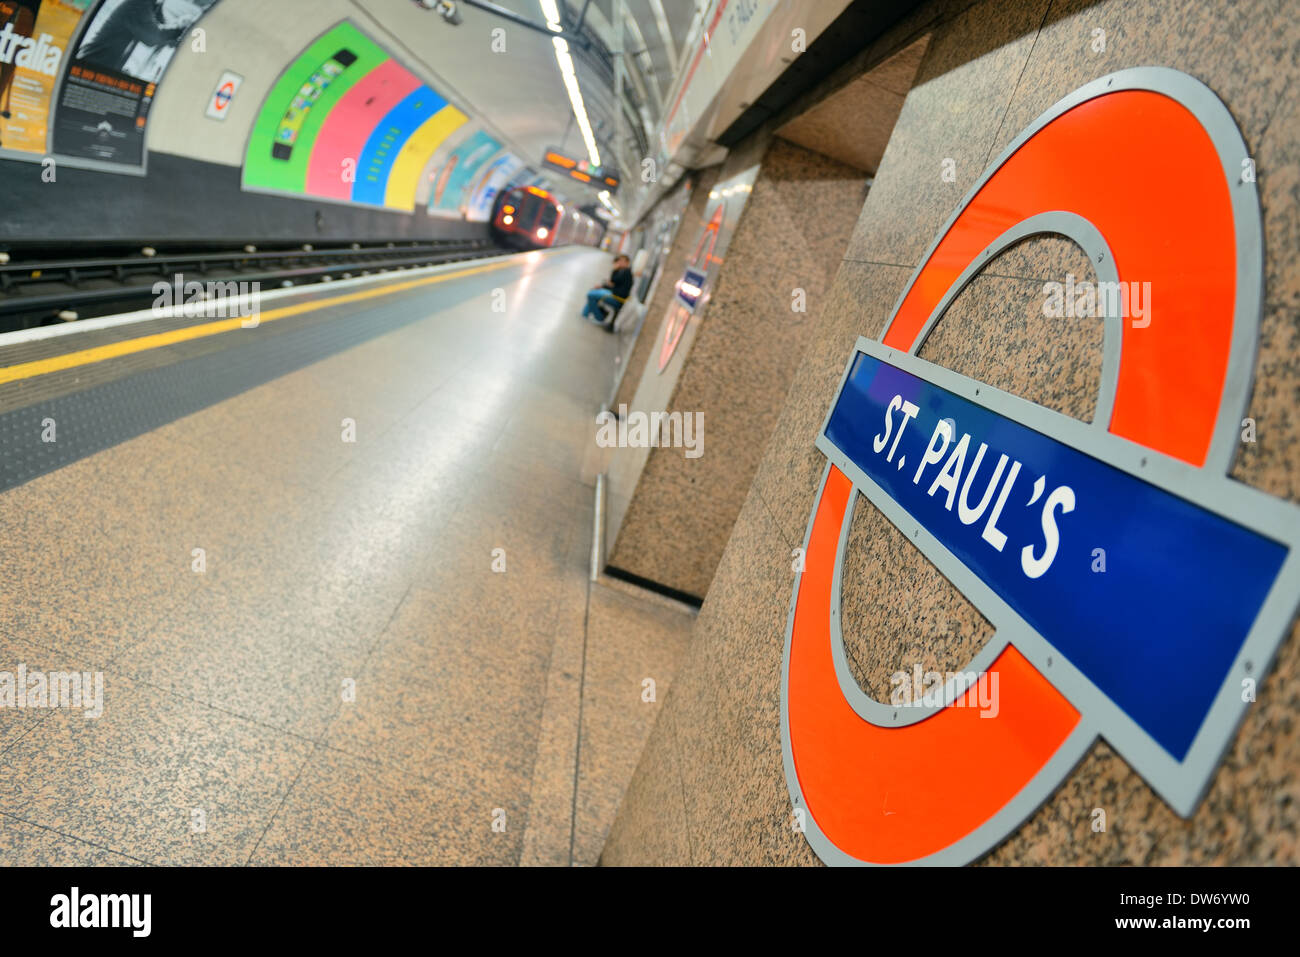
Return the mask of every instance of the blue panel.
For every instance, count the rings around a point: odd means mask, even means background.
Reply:
[[[677,285],[676,298],[688,308],[693,310],[698,302],[707,279],[707,273],[691,266],[686,266],[682,280]],[[693,293],[684,288],[686,284],[700,291]]]
[[[421,86],[406,97],[385,116],[368,138],[358,164],[357,177],[352,193],[352,201],[382,206],[385,202],[388,177],[400,151],[410,137],[431,117],[446,105],[446,101],[427,86]]]
[[[1179,761],[1186,754],[1284,562],[1286,547],[1064,444],[873,357],[859,353],[830,418],[826,436],[1137,723]],[[1073,493],[1074,508],[1067,513],[1060,504],[1071,496],[1058,491],[1051,518],[1059,532],[1059,551],[1037,578],[1022,566],[1022,548],[1032,546],[1031,558],[1047,563],[1045,505],[1061,485]],[[1003,453],[1008,459],[987,508],[969,525],[958,516],[963,489],[982,443],[987,446],[964,501],[977,508]],[[963,433],[970,436],[950,509],[948,488],[931,486],[955,455]],[[941,419],[955,423],[954,435],[940,459],[916,474]],[[1001,551],[982,536],[1016,461],[1021,465],[994,528],[1007,536]],[[1105,549],[1105,572],[1094,572],[1093,549]],[[1030,504],[1038,477],[1047,478],[1041,495]],[[913,419],[906,422],[904,401],[918,408]]]

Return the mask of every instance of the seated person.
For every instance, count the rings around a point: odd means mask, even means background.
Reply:
[[[608,331],[612,331],[614,318],[618,310],[630,294],[632,288],[633,280],[629,257],[621,254],[615,257],[610,278],[599,288],[589,291],[587,295],[587,303],[582,312],[589,320],[603,326]],[[611,302],[614,307],[613,315],[607,319],[604,311],[601,307],[601,302]]]

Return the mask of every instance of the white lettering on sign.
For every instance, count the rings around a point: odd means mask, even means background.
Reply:
[[[936,421],[911,482],[919,486],[932,466],[939,466],[927,488],[927,495],[941,501],[944,509],[952,513],[955,503],[957,517],[963,525],[974,525],[988,512],[980,538],[1000,553],[1006,548],[1007,536],[998,526],[1023,465],[1002,452],[982,488],[975,480],[990,449],[986,443],[980,442],[968,465],[967,460],[971,453],[972,435],[959,431],[952,417]],[[1025,544],[1019,552],[1022,572],[1030,579],[1040,578],[1049,570],[1059,551],[1061,540],[1058,516],[1072,512],[1076,505],[1075,492],[1067,485],[1058,485],[1043,499],[1040,518],[1042,541]],[[896,394],[884,409],[884,430],[872,438],[872,449],[879,455],[889,446],[885,461],[892,463],[904,430],[910,421],[918,416],[920,408]],[[1035,482],[1025,507],[1035,506],[1046,489],[1046,476],[1040,476]],[[906,457],[899,457],[895,468],[903,469]],[[973,495],[978,496],[978,504],[971,506]]]

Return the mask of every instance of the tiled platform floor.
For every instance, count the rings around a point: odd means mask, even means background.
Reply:
[[[582,291],[608,267],[608,257],[586,249],[532,256],[500,276],[507,310],[494,313],[489,293],[446,307],[436,288],[410,300],[427,318],[0,495],[0,670],[103,672],[104,715],[0,707],[0,864],[593,864],[685,644],[692,615],[626,588],[587,581],[592,509],[594,415],[610,387],[615,339],[576,318]],[[344,418],[356,421],[356,443],[342,441]],[[657,703],[642,701],[645,678],[655,679]]]

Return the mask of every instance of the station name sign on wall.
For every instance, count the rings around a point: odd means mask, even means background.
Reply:
[[[785,771],[797,822],[821,859],[836,864],[964,863],[991,849],[1031,815],[1101,736],[1180,814],[1193,814],[1294,617],[1300,590],[1300,509],[1226,477],[1238,446],[1254,368],[1262,297],[1262,232],[1254,177],[1241,175],[1249,156],[1229,112],[1208,88],[1177,70],[1138,67],[1101,78],[1063,99],[1021,134],[983,176],[927,252],[880,338],[858,340],[816,445],[829,459],[805,540],[805,565],[795,584],[783,665],[781,717]],[[1104,301],[1101,385],[1092,422],[1077,420],[925,361],[916,355],[935,322],[987,261],[1031,235],[1066,235],[1086,252],[1101,284],[1138,283],[1149,291],[1141,320],[1128,316],[1117,296]],[[840,617],[841,575],[853,512],[860,495],[879,511],[992,623],[996,634],[963,669],[922,693],[880,702],[862,692],[847,663]],[[1081,141],[1121,144],[1111,151],[1078,150]]]

